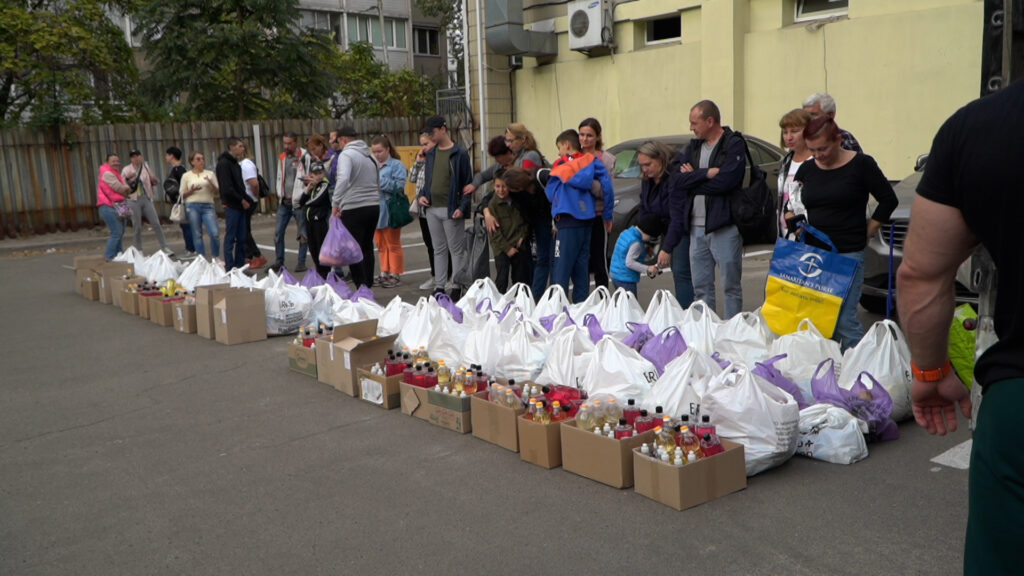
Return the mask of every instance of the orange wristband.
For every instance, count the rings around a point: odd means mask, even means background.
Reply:
[[[947,375],[952,371],[952,365],[950,360],[948,357],[940,368],[929,370],[921,370],[912,360],[911,364],[912,372],[914,379],[923,382],[937,382]]]

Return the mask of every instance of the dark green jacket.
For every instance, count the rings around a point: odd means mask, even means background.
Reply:
[[[525,238],[529,231],[523,216],[510,200],[502,200],[495,195],[491,200],[488,207],[492,215],[500,225],[495,232],[490,235],[490,242],[494,255],[507,253],[510,248],[516,247],[521,238]]]

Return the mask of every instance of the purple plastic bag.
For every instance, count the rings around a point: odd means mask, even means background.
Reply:
[[[353,302],[357,302],[361,298],[367,299],[375,303],[376,301],[373,291],[368,287],[364,285],[360,285],[356,291],[348,299]]]
[[[626,321],[626,327],[632,332],[622,340],[622,343],[639,352],[648,341],[656,336],[655,335],[648,324]]]
[[[551,333],[554,323],[554,321],[563,313],[561,313],[543,317],[539,320],[539,324],[549,333]],[[567,319],[563,326],[576,325],[568,313],[568,308],[562,307],[566,315]]]
[[[312,268],[307,271],[299,285],[309,289],[311,289],[315,287],[324,285],[325,283],[324,279],[319,275],[315,268]]]
[[[502,311],[499,316],[499,322],[504,320],[508,313],[515,308],[517,309],[514,302],[508,302]]]
[[[362,250],[356,240],[344,226],[339,218],[332,216],[329,223],[329,229],[319,254],[319,264],[325,266],[346,266],[358,263],[363,260]]]
[[[801,410],[810,405],[797,385],[774,366],[775,363],[789,355],[781,354],[772,357],[762,362],[756,362],[752,372],[753,374],[761,377],[793,396]]]
[[[286,285],[298,285],[299,281],[285,268],[282,267],[280,276]]]
[[[434,297],[439,306],[449,312],[455,321],[457,323],[461,324],[463,321],[463,311],[455,305],[455,304],[447,294],[438,294]]]
[[[325,282],[328,285],[342,298],[347,300],[351,297],[352,291],[348,284],[343,280],[332,270],[328,275]]]
[[[728,360],[722,357],[719,352],[716,351],[711,354],[711,359],[715,361],[723,370],[727,369],[732,363]]]
[[[892,398],[876,379],[867,372],[861,372],[851,389],[847,390],[839,386],[835,372],[834,359],[825,359],[818,367],[811,381],[812,392],[818,402],[830,404],[845,409],[857,418],[867,422],[869,431],[865,436],[868,441],[884,441],[897,439],[900,433],[895,422],[891,418]],[[872,385],[870,389],[862,383],[865,377],[869,378]],[[822,372],[827,364],[827,370]]]
[[[671,326],[646,342],[640,351],[640,355],[653,363],[658,371],[659,376],[663,374],[666,365],[686,351],[687,347],[682,335],[677,327]]]
[[[584,316],[583,325],[588,331],[590,338],[594,344],[598,343],[605,334],[605,332],[601,327],[597,318],[593,313],[589,313]]]

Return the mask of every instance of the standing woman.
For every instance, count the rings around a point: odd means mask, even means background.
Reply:
[[[320,263],[319,258],[320,251],[329,230],[329,219],[331,215],[331,192],[333,185],[326,175],[325,167],[322,163],[314,161],[310,164],[306,179],[296,179],[295,196],[298,200],[298,205],[302,206],[305,214],[306,229],[309,251],[318,274],[325,278],[331,272],[331,267]]]
[[[194,246],[199,254],[205,257],[206,253],[202,233],[204,225],[210,239],[211,253],[211,258],[218,258],[220,253],[219,234],[216,212],[216,197],[219,193],[219,188],[215,173],[205,168],[205,156],[199,152],[192,152],[188,159],[191,170],[182,175],[179,192],[185,204],[192,234]]]
[[[666,145],[657,141],[647,141],[638,148],[637,161],[643,175],[638,220],[649,213],[659,217],[665,231],[659,255],[664,254],[670,259],[676,298],[682,308],[688,308],[693,302],[694,294],[689,255],[689,220],[682,215],[689,215],[687,193],[676,186],[679,175],[679,171],[670,169],[670,164],[675,152]]]
[[[898,205],[898,200],[891,186],[873,158],[865,154],[843,149],[841,131],[831,117],[823,116],[809,122],[803,133],[807,147],[814,158],[804,163],[795,174],[795,185],[787,210],[787,224],[793,233],[798,221],[804,219],[831,239],[840,253],[859,262],[853,284],[841,307],[832,339],[839,343],[843,351],[857,344],[865,332],[856,314],[863,282],[863,260],[868,238],[877,233]],[[869,220],[865,218],[869,195],[879,202]],[[804,239],[809,244],[828,250],[831,249],[807,233]]]
[[[124,181],[120,172],[120,161],[118,155],[112,153],[107,156],[105,164],[100,166],[97,188],[97,206],[101,217],[106,224],[110,232],[104,255],[106,261],[112,261],[123,249],[124,223],[114,207],[115,203],[124,202],[131,189]]]
[[[778,214],[778,228],[780,237],[788,237],[785,218],[785,208],[788,204],[793,186],[795,176],[801,165],[812,157],[804,138],[803,131],[811,120],[811,115],[800,107],[785,114],[780,120],[781,136],[784,146],[789,150],[782,162],[778,178],[779,203]]]
[[[404,256],[401,241],[401,227],[390,227],[392,217],[383,209],[375,235],[380,255],[381,286],[385,288],[394,288],[400,284],[399,274],[404,273]],[[405,186],[407,171],[397,151],[386,135],[379,135],[371,140],[371,152],[380,167],[380,188],[385,208],[392,197],[405,194]]]
[[[589,271],[594,276],[595,287],[603,286],[607,287],[609,279],[607,263],[607,234],[611,231],[612,221],[604,222],[601,216],[604,204],[603,198],[595,198],[595,210],[598,215],[592,222],[589,267]],[[614,172],[616,161],[615,156],[603,150],[602,127],[597,118],[589,117],[579,123],[578,130],[582,152],[594,155],[605,167],[610,177],[614,177]]]
[[[128,204],[131,209],[135,247],[141,252],[143,251],[142,240],[142,221],[144,217],[152,226],[162,251],[169,256],[175,256],[167,244],[153,201],[153,186],[160,183],[139,150],[131,150],[129,154],[130,162],[123,170],[121,175],[132,191],[128,198]]]

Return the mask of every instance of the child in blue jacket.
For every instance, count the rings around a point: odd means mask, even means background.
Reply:
[[[665,232],[665,227],[662,220],[657,214],[647,213],[640,218],[637,224],[622,232],[618,238],[611,258],[610,275],[615,289],[622,288],[637,295],[640,274],[645,273],[649,278],[653,278],[662,272],[657,265],[646,265],[645,261],[649,255],[649,245]]]

